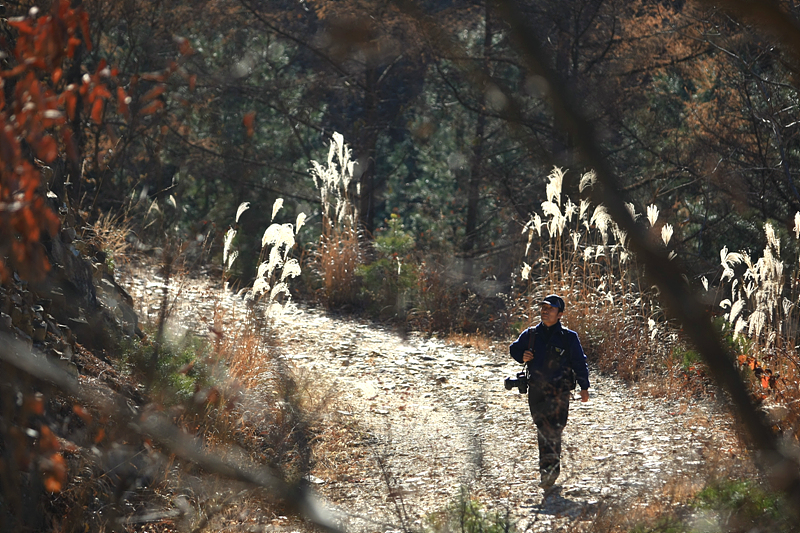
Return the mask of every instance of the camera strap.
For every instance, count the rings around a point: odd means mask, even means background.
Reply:
[[[530,328],[531,331],[529,335],[529,343],[528,348],[535,357],[535,353],[534,349],[536,334],[536,330],[535,326]],[[526,375],[526,377],[531,378],[530,369],[530,362],[524,364]]]

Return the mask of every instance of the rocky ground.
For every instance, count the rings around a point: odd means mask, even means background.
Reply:
[[[457,500],[464,487],[489,510],[508,514],[520,531],[576,530],[591,524],[602,507],[646,506],[677,485],[693,478],[708,457],[736,448],[730,423],[708,402],[685,399],[670,400],[653,397],[610,376],[591,372],[590,402],[573,401],[565,435],[562,474],[554,491],[545,496],[539,487],[535,430],[527,410],[526,396],[503,389],[503,378],[520,370],[508,355],[506,342],[482,348],[413,335],[402,335],[379,325],[329,315],[320,310],[294,306],[274,322],[284,358],[299,370],[311,371],[318,386],[334,390],[341,423],[357,425],[363,438],[342,454],[339,465],[321,462],[310,478],[320,492],[343,511],[342,524],[354,532],[384,532],[423,525],[426,517]],[[172,317],[186,327],[205,328],[202,318],[212,316],[215,290],[207,281],[185,280],[171,286]],[[152,272],[129,279],[127,284],[144,317],[156,318],[163,281]],[[222,305],[236,307],[237,299],[228,295]]]

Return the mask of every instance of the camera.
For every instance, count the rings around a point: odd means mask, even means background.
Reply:
[[[515,387],[517,387],[521,395],[527,393],[528,387],[528,382],[527,377],[524,371],[516,374],[516,378],[509,377],[505,378],[504,385],[506,390],[510,390]]]

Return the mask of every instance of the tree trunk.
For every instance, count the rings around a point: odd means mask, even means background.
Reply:
[[[469,253],[477,245],[477,228],[479,212],[480,190],[483,176],[483,162],[484,136],[486,121],[485,113],[479,113],[477,118],[475,134],[472,144],[472,157],[468,187],[467,208],[465,238],[462,248],[465,253]],[[489,0],[485,4],[484,66],[485,71],[489,74],[489,58],[492,36]],[[481,97],[481,111],[485,110],[486,102],[486,92],[489,87],[484,87]]]
[[[378,125],[378,106],[377,81],[378,75],[377,68],[369,64],[366,68],[365,82],[366,88],[364,96],[364,109],[365,115],[359,143],[362,153],[355,153],[359,160],[367,162],[363,165],[363,171],[359,178],[360,189],[358,198],[359,204],[359,224],[370,235],[374,232],[375,226],[374,220],[376,209],[376,185],[375,166]]]

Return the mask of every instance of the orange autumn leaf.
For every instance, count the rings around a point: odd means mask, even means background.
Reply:
[[[45,490],[52,493],[56,493],[61,491],[62,485],[58,479],[53,475],[45,475],[43,482]]]
[[[84,409],[81,405],[75,404],[73,407],[73,413],[77,415],[84,423],[88,425],[92,422],[92,417],[90,413]]]
[[[10,18],[6,22],[8,25],[16,29],[22,34],[33,35],[34,31],[30,24],[27,20],[22,20]]]
[[[83,10],[80,14],[80,20],[81,30],[87,50],[92,51],[92,45],[90,35],[89,26],[88,13]]]
[[[47,425],[42,425],[40,429],[40,436],[38,446],[41,452],[55,452],[61,449],[57,438]]]
[[[248,137],[252,136],[254,132],[254,125],[255,111],[250,111],[244,115],[243,119],[243,123],[246,129],[246,133]]]
[[[49,135],[44,135],[41,140],[38,146],[38,157],[47,163],[50,163],[56,159],[58,153],[56,141]]]
[[[71,58],[75,56],[75,50],[79,47],[81,43],[80,39],[74,38],[76,37],[72,37],[68,40],[67,47],[67,56]]]
[[[154,113],[164,107],[163,101],[159,100],[154,100],[140,110],[140,115],[149,115]]]
[[[117,87],[117,95],[118,111],[122,116],[128,117],[129,113],[128,102],[128,97],[125,91],[122,87]]]
[[[154,99],[162,94],[166,91],[166,87],[164,84],[160,84],[155,87],[146,93],[141,99],[142,102],[146,102]]]
[[[8,71],[3,71],[1,77],[12,78],[25,71],[27,66],[23,64],[16,66]]]
[[[179,52],[180,50],[181,55],[186,56],[193,54],[194,52],[193,48],[190,43],[188,39],[184,38],[178,38]]]
[[[98,98],[109,99],[111,98],[111,94],[105,85],[95,85],[95,86],[89,96],[89,101],[94,101]]]
[[[23,412],[28,412],[38,416],[44,415],[44,400],[41,394],[36,395],[30,395],[25,397],[23,401]]]
[[[103,99],[97,99],[92,106],[91,117],[92,121],[98,124],[102,123]]]
[[[55,453],[41,463],[41,469],[44,474],[43,483],[47,491],[52,492],[60,492],[65,484],[67,471],[66,462],[61,454]]]

